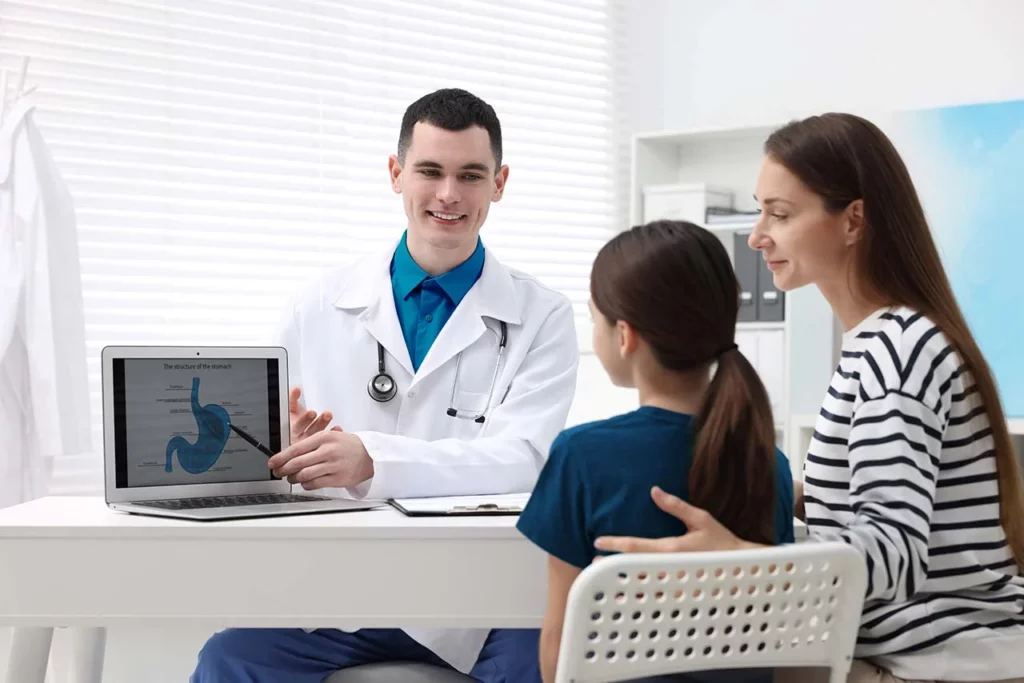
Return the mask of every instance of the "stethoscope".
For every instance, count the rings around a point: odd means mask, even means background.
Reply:
[[[378,365],[378,372],[370,381],[368,385],[368,393],[373,400],[383,403],[392,400],[397,392],[397,386],[393,378],[386,372],[383,346],[379,341],[377,345]],[[449,406],[446,412],[447,416],[471,420],[477,423],[485,423],[485,413],[473,414],[468,414],[464,411],[460,413],[454,406],[454,400],[459,377],[462,353],[457,354],[455,374]],[[492,398],[501,364],[501,360],[507,343],[507,324],[503,321],[499,321],[500,327],[500,338],[497,356],[484,408],[484,412],[490,404]]]

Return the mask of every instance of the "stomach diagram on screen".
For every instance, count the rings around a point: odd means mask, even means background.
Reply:
[[[172,472],[172,464],[176,454],[182,469],[193,474],[199,474],[207,471],[214,465],[222,454],[230,434],[230,418],[228,412],[220,405],[212,402],[201,406],[199,398],[200,382],[199,377],[193,377],[190,402],[192,413],[196,421],[198,437],[193,444],[182,436],[174,436],[167,442],[165,472]]]

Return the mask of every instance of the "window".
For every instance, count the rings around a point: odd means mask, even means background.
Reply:
[[[388,187],[386,161],[395,148],[402,112],[419,96],[440,87],[464,87],[493,104],[502,122],[510,175],[507,196],[493,208],[482,235],[488,248],[507,264],[527,271],[573,299],[582,343],[589,343],[586,304],[590,264],[622,214],[613,181],[620,158],[612,82],[615,27],[612,0],[421,1],[415,0],[6,0],[0,3],[0,62],[15,70],[22,55],[31,57],[28,84],[36,86],[36,119],[70,187],[77,208],[96,454],[68,455],[56,465],[54,492],[94,492],[102,489],[99,355],[106,344],[252,344],[269,339],[287,297],[302,279],[388,245],[405,229],[401,201]]]

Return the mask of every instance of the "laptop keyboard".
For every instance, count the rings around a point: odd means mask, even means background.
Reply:
[[[181,510],[262,505],[316,501],[329,499],[324,497],[283,493],[281,494],[251,494],[227,496],[207,497],[135,502],[132,504],[160,509],[173,510]]]

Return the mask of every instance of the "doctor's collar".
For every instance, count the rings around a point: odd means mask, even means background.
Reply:
[[[405,299],[426,280],[433,279],[456,305],[466,294],[480,277],[484,266],[485,254],[482,242],[478,236],[476,249],[468,259],[454,268],[433,278],[416,263],[409,252],[407,242],[407,234],[404,233],[394,252],[390,266],[390,270],[394,292],[400,298]]]

